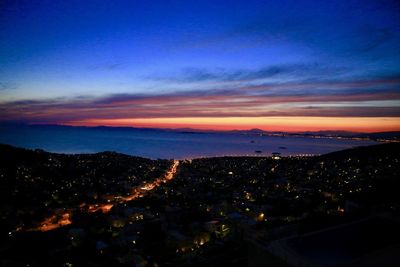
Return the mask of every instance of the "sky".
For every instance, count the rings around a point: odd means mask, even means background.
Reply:
[[[118,126],[217,129],[221,130],[258,128],[266,130],[291,131],[324,130],[345,130],[363,132],[400,130],[400,2],[393,0],[304,1],[300,0],[258,1],[167,1],[68,1],[2,0],[0,4],[0,122],[19,122],[32,124],[99,125]]]

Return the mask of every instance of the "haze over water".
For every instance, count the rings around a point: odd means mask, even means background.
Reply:
[[[10,144],[15,146],[33,149],[39,148],[50,152],[65,153],[93,153],[105,151],[113,151],[130,155],[151,158],[168,158],[180,159],[234,155],[270,156],[272,152],[278,152],[284,155],[311,154],[322,154],[353,147],[369,145],[378,143],[373,141],[365,141],[292,137],[280,137],[236,134],[230,133],[200,133],[169,131],[148,129],[104,128],[61,127],[57,126],[2,126],[0,133],[0,143]],[[254,151],[263,151],[258,154]]]

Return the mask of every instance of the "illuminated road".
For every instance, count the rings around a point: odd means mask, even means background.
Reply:
[[[70,218],[71,216],[71,212],[67,212],[63,211],[65,213],[57,213],[47,218],[37,227],[29,230],[34,231],[48,231],[53,230],[60,227],[71,224],[72,222]],[[56,214],[60,214],[61,215],[56,215]]]
[[[143,197],[147,192],[152,190],[174,178],[177,171],[179,165],[179,161],[175,160],[173,164],[169,170],[161,177],[156,179],[150,183],[146,183],[140,186],[133,188],[130,194],[126,196],[115,195],[110,198],[111,200],[107,203],[87,205],[83,204],[81,205],[81,209],[85,210],[85,209],[89,212],[95,212],[100,210],[104,213],[109,212],[114,205],[134,200]]]
[[[178,160],[174,160],[174,161],[170,168],[163,176],[156,179],[150,183],[146,183],[140,186],[134,187],[129,195],[123,196],[117,195],[111,196],[107,203],[90,204],[90,205],[83,203],[79,206],[81,210],[86,211],[91,213],[96,212],[100,210],[104,213],[109,212],[113,206],[119,204],[134,200],[142,197],[162,184],[167,182],[171,180],[175,177],[180,162]],[[56,229],[60,227],[68,225],[72,223],[71,217],[74,210],[70,209],[68,210],[59,210],[53,215],[47,218],[41,223],[36,227],[30,229],[27,231],[40,231],[44,232]]]

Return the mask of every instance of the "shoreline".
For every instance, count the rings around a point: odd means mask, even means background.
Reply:
[[[95,155],[108,153],[112,154],[116,154],[128,157],[138,158],[155,161],[156,160],[184,161],[188,161],[206,159],[229,158],[270,158],[278,160],[278,159],[295,158],[305,158],[316,157],[338,152],[356,148],[377,146],[385,144],[396,143],[400,142],[379,142],[376,144],[368,145],[354,146],[349,148],[341,149],[326,153],[301,153],[297,154],[283,155],[278,152],[274,152],[262,154],[258,153],[250,154],[226,154],[211,156],[198,156],[183,158],[153,158],[145,157],[134,155],[113,151],[107,151],[83,153],[75,153],[53,152],[39,148],[29,148],[11,145],[11,144],[0,143],[0,146],[8,146],[14,148],[40,153],[45,153],[58,155],[73,156]],[[277,155],[273,154],[277,153]]]

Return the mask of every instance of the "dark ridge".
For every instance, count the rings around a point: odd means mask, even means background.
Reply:
[[[400,143],[386,143],[382,144],[367,146],[363,146],[347,149],[326,154],[320,156],[318,157],[322,159],[327,158],[352,157],[358,157],[362,158],[371,157],[376,157],[381,155],[388,156],[394,156],[400,154]]]
[[[18,147],[6,144],[0,144],[0,157],[2,154],[11,157],[18,157],[20,156],[25,157],[44,156],[42,157],[55,156],[68,157],[79,156],[83,157],[98,156],[111,156],[124,158],[128,158],[144,160],[155,161],[150,159],[136,156],[133,156],[125,154],[112,151],[104,151],[96,153],[79,153],[75,154],[63,153],[57,153],[49,152],[39,148],[34,149],[30,149]]]

